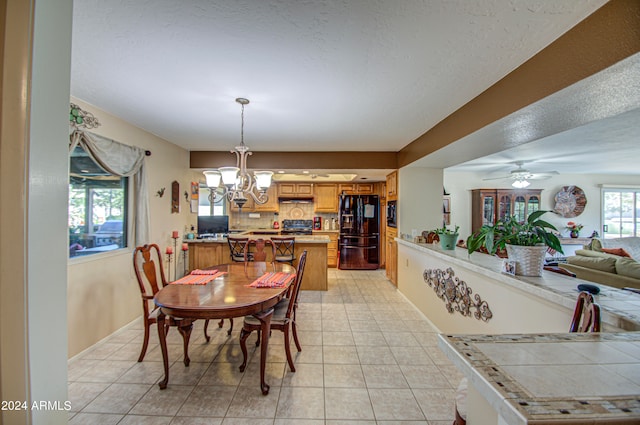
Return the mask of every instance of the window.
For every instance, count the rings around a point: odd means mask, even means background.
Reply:
[[[201,185],[199,189],[199,201],[198,216],[221,216],[226,215],[226,206],[225,197],[217,201],[212,205],[209,200],[210,190],[208,187]]]
[[[84,256],[127,247],[127,193],[128,181],[126,177],[115,176],[101,169],[86,152],[79,145],[70,154],[69,209],[69,257]]]
[[[640,236],[640,189],[603,189],[602,195],[603,215],[602,231],[605,238],[618,238],[625,237]]]

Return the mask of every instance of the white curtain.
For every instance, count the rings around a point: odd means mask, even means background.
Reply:
[[[123,177],[134,177],[134,193],[135,241],[137,247],[149,243],[149,231],[150,227],[149,206],[146,171],[144,166],[146,157],[144,149],[129,146],[90,132],[75,130],[70,137],[70,153],[77,146],[81,146],[100,167],[111,174]]]

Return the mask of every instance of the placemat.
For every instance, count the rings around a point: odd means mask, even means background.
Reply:
[[[196,269],[190,272],[191,275],[215,275],[219,272],[218,271],[217,269],[213,270],[206,270]]]
[[[262,276],[247,286],[253,287],[262,288],[279,288],[286,287],[290,281],[295,278],[295,274],[288,273],[282,272],[273,272],[269,273],[266,273]]]
[[[175,281],[171,282],[171,284],[177,284],[198,285],[204,285],[218,277],[226,273],[227,272],[220,272],[216,270],[214,274],[191,274],[183,277]]]

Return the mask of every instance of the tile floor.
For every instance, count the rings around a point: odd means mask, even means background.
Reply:
[[[270,340],[266,379],[272,388],[267,396],[262,396],[259,387],[259,349],[254,348],[255,332],[249,339],[249,363],[244,373],[237,371],[243,357],[237,340],[242,319],[236,319],[233,334],[227,337],[228,322],[221,330],[213,323],[209,326],[210,342],[205,342],[200,321],[193,329],[189,350],[191,363],[188,368],[183,366],[181,338],[174,328],[169,334],[170,380],[167,390],[160,390],[157,383],[163,377],[161,355],[154,331],[144,362],[137,363],[143,333],[141,320],[130,324],[71,360],[68,365],[69,397],[72,404],[69,424],[236,425],[389,425],[393,424],[434,425],[449,425],[453,419],[454,390],[462,376],[437,346],[436,332],[424,318],[396,289],[385,277],[384,271],[345,271],[330,269],[328,292],[302,291],[298,316],[298,331],[303,351],[295,355],[296,373],[289,372],[284,352],[282,332],[274,332]]]

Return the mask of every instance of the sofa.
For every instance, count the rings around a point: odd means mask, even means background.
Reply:
[[[640,237],[631,237],[627,238],[605,239],[593,239],[590,244],[576,251],[574,256],[567,257],[567,262],[557,265],[561,268],[575,274],[577,278],[617,288],[629,287],[634,288],[640,288],[640,251]]]

